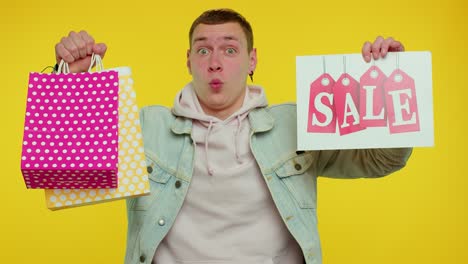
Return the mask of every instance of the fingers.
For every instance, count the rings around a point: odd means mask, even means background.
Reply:
[[[374,60],[377,60],[379,58],[380,54],[380,49],[384,41],[383,37],[379,36],[378,36],[372,45],[372,53]]]
[[[65,62],[70,63],[72,63],[75,59],[73,55],[70,52],[61,41],[61,42],[57,43],[55,47],[56,58],[56,62],[59,63],[61,60],[62,58]]]
[[[392,42],[389,46],[389,51],[400,52],[404,51],[405,49],[402,43],[398,41],[396,41]]]
[[[392,37],[388,37],[390,38],[385,39],[382,44],[380,50],[382,58],[383,57],[387,56],[386,55],[389,50],[390,44],[395,41],[394,40]]]
[[[362,49],[362,55],[364,59],[366,62],[370,62],[371,60],[371,50],[372,44],[368,41],[366,41],[363,46]]]
[[[83,29],[80,33],[84,42],[85,42],[86,48],[86,53],[87,55],[91,55],[93,51],[94,50],[92,50],[95,43],[94,39],[85,31]]]
[[[107,50],[107,46],[103,43],[97,43],[99,44],[95,44],[92,48],[92,52],[101,56],[101,58],[104,58],[104,56]]]
[[[95,45],[94,40],[86,31],[82,31],[78,32],[71,31],[67,37],[63,37],[60,42],[56,44],[55,49],[57,63],[62,59],[68,63],[73,63],[73,62],[84,58],[92,54],[94,45]]]
[[[73,42],[73,46],[75,49],[76,50],[75,53],[78,53],[80,59],[86,57],[87,55],[87,49],[86,44],[82,35],[75,32],[70,32],[69,36],[70,38],[69,39]]]
[[[378,36],[372,44],[368,40],[363,44],[362,51],[362,56],[366,62],[371,62],[371,56],[374,60],[378,60],[380,58],[385,58],[388,52],[404,51],[404,47],[402,43],[393,39],[391,36],[385,39],[381,36]]]

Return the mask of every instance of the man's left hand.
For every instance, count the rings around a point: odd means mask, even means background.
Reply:
[[[402,43],[396,40],[391,37],[385,39],[381,36],[378,36],[373,43],[366,41],[362,48],[362,56],[366,62],[371,62],[371,55],[375,61],[380,58],[384,58],[388,52],[393,52],[404,51],[404,47]]]

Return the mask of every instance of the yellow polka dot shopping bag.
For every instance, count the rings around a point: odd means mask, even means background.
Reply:
[[[118,72],[119,80],[119,105],[118,109],[119,115],[118,128],[119,126],[118,139],[118,188],[84,189],[51,189],[45,190],[46,202],[48,209],[55,210],[99,203],[149,194],[150,190],[144,153],[138,108],[136,102],[136,94],[133,88],[133,81],[131,77],[131,70],[128,66],[111,69]]]

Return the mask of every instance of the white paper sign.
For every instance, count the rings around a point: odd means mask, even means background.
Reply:
[[[360,54],[327,55],[315,56],[300,56],[296,57],[297,115],[298,150],[410,147],[434,146],[432,86],[432,68],[430,52],[393,52],[387,54],[386,58],[366,63]]]

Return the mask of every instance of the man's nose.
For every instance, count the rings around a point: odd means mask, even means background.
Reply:
[[[213,54],[210,59],[209,64],[209,72],[218,72],[222,71],[222,65],[219,59],[216,54]]]

